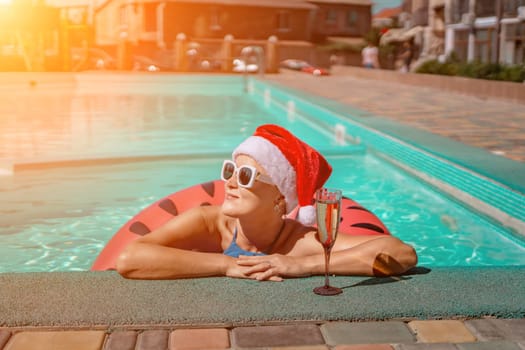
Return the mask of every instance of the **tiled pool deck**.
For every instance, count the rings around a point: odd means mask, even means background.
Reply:
[[[316,95],[332,99],[378,116],[384,117],[399,123],[449,138],[471,146],[485,149],[489,151],[520,162],[525,162],[525,114],[523,104],[511,103],[500,100],[491,100],[444,92],[435,89],[371,80],[355,78],[349,75],[318,78],[294,72],[282,71],[280,75],[266,77],[271,81]]]
[[[91,350],[105,349],[110,350],[218,349],[327,350],[471,350],[525,350],[525,319],[475,319],[473,320],[429,320],[366,322],[335,322],[320,324],[292,324],[228,328],[189,328],[171,329],[160,326],[141,329],[112,329],[101,327],[95,329],[33,330],[17,331],[9,329],[0,329],[0,349],[7,350],[52,349]]]
[[[369,322],[296,322],[228,327],[216,327],[196,324],[179,328],[165,324],[156,324],[141,326],[117,327],[100,325],[95,327],[0,327],[0,350],[43,349],[77,349],[81,350],[112,349],[232,349],[373,350],[406,350],[417,349],[440,350],[483,350],[487,349],[516,350],[525,350],[525,318],[505,319],[487,317],[470,319],[399,319]],[[344,103],[380,116],[462,142],[520,162],[525,162],[525,113],[522,105],[498,101],[484,100],[426,89],[376,81],[337,76],[318,78],[304,74],[286,73],[268,77],[272,81]]]

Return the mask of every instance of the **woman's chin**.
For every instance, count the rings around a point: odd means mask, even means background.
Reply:
[[[236,217],[238,213],[238,211],[234,206],[230,205],[231,204],[226,202],[224,203],[223,203],[221,208],[223,214],[229,216]]]

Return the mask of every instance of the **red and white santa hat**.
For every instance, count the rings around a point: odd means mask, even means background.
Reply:
[[[234,150],[232,155],[233,159],[242,154],[250,156],[260,164],[271,178],[285,198],[287,215],[299,204],[297,220],[306,225],[311,225],[315,223],[315,210],[313,206],[313,197],[316,190],[322,187],[332,172],[332,168],[320,153],[299,139],[287,130],[277,125],[269,124],[259,126],[252,135],[245,140]]]

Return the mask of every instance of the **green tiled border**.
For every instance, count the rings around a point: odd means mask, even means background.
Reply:
[[[270,83],[252,79],[253,93],[263,95],[270,93],[272,106],[286,111],[288,101],[294,101],[297,113],[328,130],[333,130],[336,124],[344,125],[350,141],[358,139],[372,150],[417,176],[446,192],[471,207],[495,219],[504,225],[513,229],[525,236],[525,180],[518,174],[525,174],[525,164],[504,159],[459,143],[452,145],[450,140],[402,126],[396,126],[394,122],[387,123],[391,127],[380,130],[377,116],[372,118],[372,125],[366,125],[362,112],[350,109],[336,102],[299,92]],[[496,159],[501,164],[506,164],[505,173],[492,173]],[[404,135],[413,136],[409,141],[399,138],[395,129],[404,131]],[[444,146],[445,153],[453,148],[457,150],[454,154],[448,153],[446,158],[439,146]],[[472,156],[473,164],[466,163],[469,152]],[[478,171],[479,166],[488,163],[483,172]],[[503,175],[509,176],[502,180]],[[463,155],[460,159],[457,155]]]

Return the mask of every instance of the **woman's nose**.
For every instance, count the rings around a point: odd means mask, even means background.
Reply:
[[[235,171],[230,178],[226,181],[226,185],[231,188],[235,188],[238,187],[236,173],[236,171]]]

